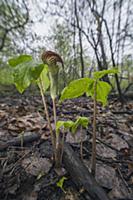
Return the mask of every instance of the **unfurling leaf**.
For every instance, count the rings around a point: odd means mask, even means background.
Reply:
[[[65,191],[63,187],[65,179],[66,181],[67,179],[67,178],[63,176],[60,180],[56,183],[58,187],[62,189],[65,194]]]
[[[86,117],[78,117],[78,118],[74,124],[73,123],[72,129],[72,133],[76,133],[76,132],[79,126],[80,127],[87,128],[89,121],[90,120]]]
[[[66,121],[57,121],[56,127],[56,131],[58,135],[59,133],[59,131],[61,128],[72,131],[72,133],[75,133],[76,132],[78,127],[83,126],[81,127],[86,128],[88,126],[89,120],[87,117],[78,117],[78,119],[74,122],[70,120]]]
[[[57,121],[56,126],[56,132],[59,133],[60,128],[67,129],[69,129],[73,126],[74,122],[70,120],[68,121]]]
[[[67,87],[66,86],[62,92],[61,96],[60,101],[62,101],[66,99],[74,98],[78,97],[82,95],[88,90],[89,84],[91,84],[93,80],[92,80],[88,78],[84,78],[76,80],[75,80],[71,82],[70,83]]]

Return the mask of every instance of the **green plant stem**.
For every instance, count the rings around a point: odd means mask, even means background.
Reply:
[[[61,160],[62,150],[62,146],[61,142],[60,133],[56,133],[56,143],[55,158],[55,167],[58,169],[62,168],[61,167]],[[54,120],[55,128],[56,126],[57,119],[56,108],[56,99],[54,98],[52,99],[53,103],[53,108]]]
[[[58,76],[59,68],[58,66],[54,64],[54,66],[49,66],[49,70],[50,84],[51,97],[53,102],[53,112],[54,118],[55,130],[56,128],[57,117],[56,108],[56,98],[58,94]],[[56,141],[55,148],[55,169],[56,167],[57,171],[62,171],[60,170],[61,168],[61,159],[62,149],[61,138],[60,133],[57,133],[56,131],[56,139],[55,143]]]
[[[53,105],[53,109],[54,121],[54,122],[56,128],[57,117],[56,110],[56,99],[54,98],[52,99]]]
[[[39,80],[40,85],[39,83],[39,86],[41,95],[44,107],[44,110],[46,115],[46,119],[47,119],[50,132],[52,145],[53,146],[54,154],[55,154],[56,141],[55,138],[52,128],[49,115],[47,106],[45,97],[44,92],[43,86],[41,78]]]
[[[97,93],[96,95],[97,87],[97,81],[95,81],[94,86],[94,105],[93,110],[94,108],[93,115],[93,133],[92,148],[92,155],[91,170],[92,173],[95,177],[96,167],[96,120],[97,106]]]
[[[51,98],[54,99],[57,97],[58,93],[58,70],[56,73],[52,73],[50,70],[49,74],[50,82],[50,86]]]

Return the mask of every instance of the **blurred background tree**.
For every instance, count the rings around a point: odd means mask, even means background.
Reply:
[[[12,71],[8,66],[6,62],[8,58],[17,54],[22,53],[24,52],[23,41],[24,38],[26,34],[25,31],[25,26],[28,24],[29,20],[29,11],[25,1],[24,0],[20,2],[19,1],[9,0],[1,0],[0,3],[0,68],[0,73],[1,75],[0,82],[4,84],[8,84],[12,83],[13,79],[12,75],[11,77]]]
[[[20,2],[21,1],[7,0],[1,0],[0,3],[0,48],[1,56],[3,52],[4,54],[1,58],[2,59],[4,55],[6,56],[7,55],[11,56],[13,54],[17,53],[21,53],[23,52],[23,48],[20,48],[24,37],[25,35],[25,26],[28,24],[29,20],[29,11],[26,3],[24,0]]]

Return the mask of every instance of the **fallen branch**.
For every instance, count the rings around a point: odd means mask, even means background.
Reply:
[[[4,150],[11,146],[20,146],[23,138],[23,144],[25,145],[29,143],[31,143],[38,140],[39,138],[40,140],[40,135],[36,133],[25,133],[22,139],[21,136],[15,137],[14,139],[10,140],[7,142],[0,142],[0,151]]]
[[[113,114],[124,114],[133,115],[133,111],[131,109],[130,111],[128,110],[124,111],[112,111]]]
[[[83,195],[87,197],[86,199],[88,199],[88,194],[92,199],[99,200],[109,200],[109,198],[103,189],[96,181],[92,175],[85,166],[73,150],[70,146],[70,145],[65,143],[64,145],[63,162],[66,169],[69,173],[72,179],[76,186],[80,189],[82,188],[84,192]]]

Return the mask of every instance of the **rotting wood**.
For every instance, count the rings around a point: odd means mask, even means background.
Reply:
[[[0,151],[4,150],[11,146],[17,146],[21,145],[21,141],[22,139],[19,135],[18,137],[16,137],[13,139],[6,142],[1,142],[0,140]],[[35,133],[29,133],[27,134],[28,133],[24,134],[23,138],[23,143],[24,145],[28,143],[31,143],[38,140],[39,138],[40,140],[40,135]]]
[[[80,189],[83,189],[83,195],[87,197],[89,195],[92,199],[99,200],[109,200],[109,198],[103,189],[96,181],[92,175],[85,166],[80,159],[73,150],[69,144],[65,143],[64,145],[63,162],[66,169],[69,173],[73,181],[80,191]]]
[[[133,111],[131,110],[128,111],[128,110],[124,111],[112,111],[113,114],[124,114],[133,115]]]

